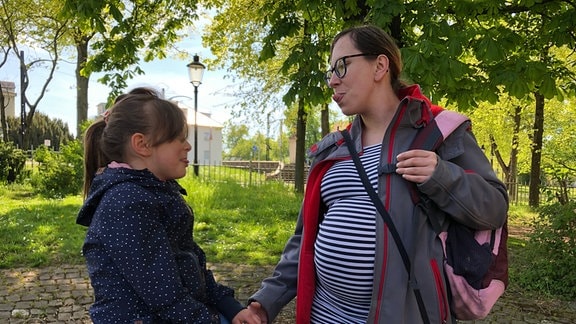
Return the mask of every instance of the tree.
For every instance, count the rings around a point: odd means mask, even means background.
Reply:
[[[481,102],[477,108],[469,114],[473,122],[472,128],[479,143],[484,149],[486,154],[490,159],[496,171],[501,171],[508,190],[510,201],[517,202],[518,184],[518,172],[528,173],[530,168],[527,162],[530,154],[530,136],[532,127],[529,123],[529,118],[533,113],[530,100],[520,100],[502,95],[496,104]]]
[[[286,79],[284,97],[286,106],[296,102],[299,112],[298,126],[303,127],[308,114],[307,108],[328,102],[327,91],[321,91],[322,77],[320,72],[325,65],[332,36],[344,27],[362,22],[370,22],[385,28],[396,40],[404,58],[406,79],[416,81],[435,102],[445,99],[447,103],[457,105],[459,110],[470,111],[485,101],[493,104],[498,101],[500,95],[525,99],[531,96],[535,106],[531,170],[531,204],[536,206],[539,182],[533,177],[540,174],[541,150],[545,99],[574,95],[576,88],[573,73],[566,67],[571,64],[555,55],[556,50],[565,47],[574,49],[576,24],[573,18],[576,13],[575,5],[562,1],[515,1],[511,2],[491,1],[472,2],[451,0],[379,2],[359,1],[281,1],[261,0],[257,3],[241,0],[225,3],[209,1],[225,9],[217,13],[223,17],[243,17],[242,26],[254,26],[263,42],[241,42],[238,47],[255,48],[260,63],[279,60],[283,63],[280,71]],[[219,25],[218,32],[223,35],[238,27],[232,23]],[[297,156],[305,154],[299,142]],[[239,15],[229,8],[241,9]],[[306,132],[301,129],[298,133],[300,137]],[[263,79],[270,76],[262,74]]]
[[[18,60],[20,65],[21,81],[20,94],[28,110],[21,122],[22,147],[26,148],[26,129],[32,127],[35,112],[46,91],[49,84],[52,80],[59,59],[60,49],[59,44],[66,30],[67,21],[61,21],[55,18],[55,8],[57,4],[50,1],[43,1],[37,2],[29,0],[0,0],[0,9],[2,16],[0,28],[3,37],[4,59],[12,51]],[[38,97],[34,100],[29,96],[27,91],[30,81],[29,72],[36,68],[42,68],[47,65],[48,75],[42,82]],[[27,50],[29,55],[40,51],[45,51],[41,56],[29,58],[26,54]]]
[[[61,145],[66,144],[73,139],[73,137],[69,130],[68,125],[59,119],[52,119],[43,113],[37,112],[34,116],[33,123],[34,127],[28,129],[28,135],[27,133],[28,142],[31,148],[36,148],[45,144],[46,139],[50,141],[50,148],[56,151],[60,150]],[[20,118],[9,118],[7,119],[8,131],[8,140],[21,146],[19,132]]]
[[[65,0],[60,16],[70,20],[73,27],[70,33],[77,51],[77,66],[76,70],[77,86],[77,134],[80,134],[80,125],[87,120],[88,104],[88,84],[90,76],[96,72],[106,72],[99,81],[111,87],[110,102],[127,87],[127,80],[145,72],[138,67],[141,59],[147,62],[157,58],[165,58],[173,46],[182,36],[179,32],[192,24],[197,18],[197,0],[122,1],[118,0],[91,1],[81,0]]]
[[[550,192],[549,199],[553,198],[558,200],[559,204],[566,205],[569,201],[568,188],[572,183],[576,182],[576,148],[574,144],[576,140],[576,127],[573,122],[573,116],[576,111],[574,100],[565,100],[562,102],[555,100],[551,100],[546,104],[552,109],[550,109],[545,122],[545,130],[543,144],[543,153],[542,168],[549,177],[548,182],[560,188],[555,192]]]
[[[7,137],[8,137],[6,123],[6,114],[5,110],[8,106],[8,102],[4,94],[5,90],[4,92],[3,84],[0,83],[0,129],[2,130],[1,137],[2,141],[6,141]],[[0,62],[0,68],[4,64]]]
[[[542,151],[545,117],[545,100],[557,97],[561,100],[567,95],[573,95],[576,91],[575,73],[569,69],[570,64],[557,54],[558,50],[566,46],[574,49],[576,44],[576,26],[573,17],[576,12],[576,7],[560,1],[550,1],[523,7],[519,6],[509,11],[508,33],[515,33],[521,37],[505,54],[511,59],[500,61],[506,64],[493,62],[487,69],[490,73],[491,78],[504,85],[510,94],[518,98],[522,98],[530,94],[534,97],[535,106],[533,124],[529,203],[536,208],[539,204]]]
[[[492,1],[472,2],[439,0],[435,1],[417,1],[403,4],[402,8],[395,6],[395,13],[402,19],[388,18],[392,10],[372,8],[369,14],[374,22],[391,22],[388,28],[402,46],[406,74],[409,79],[416,80],[435,101],[445,97],[449,103],[455,102],[461,110],[475,109],[480,101],[497,102],[499,94],[509,95],[522,99],[532,95],[535,106],[531,166],[530,201],[532,206],[538,206],[539,182],[545,99],[575,94],[576,86],[573,74],[567,68],[571,64],[555,56],[556,49],[566,46],[573,49],[576,41],[574,16],[576,9],[574,5],[564,1],[520,1],[508,2]],[[400,30],[400,36],[396,36],[395,30]],[[401,21],[399,29],[397,21]]]
[[[3,141],[5,141],[7,137],[6,120],[6,114],[5,110],[8,106],[8,100],[4,97],[5,90],[2,83],[0,83],[0,129],[2,129],[2,134],[0,134]],[[2,69],[8,60],[11,48],[9,45],[8,38],[4,39],[0,39],[0,52],[2,55],[0,58],[0,69]]]
[[[231,61],[230,66],[241,77],[263,85],[260,91],[256,91],[253,97],[257,103],[253,107],[270,107],[277,110],[279,104],[272,106],[266,104],[266,99],[282,93],[282,107],[295,107],[298,111],[296,125],[297,144],[295,185],[296,191],[303,191],[306,123],[307,117],[313,107],[327,107],[329,89],[324,86],[323,72],[326,66],[328,43],[324,29],[330,27],[323,24],[323,16],[309,16],[304,2],[262,0],[257,2],[243,0],[227,2],[225,5],[209,2],[218,8],[213,23],[203,41],[210,44],[212,52],[217,56],[219,62]],[[209,42],[216,40],[215,44]]]

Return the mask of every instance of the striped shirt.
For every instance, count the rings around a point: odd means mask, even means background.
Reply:
[[[375,251],[375,208],[368,195],[356,170],[353,160],[346,160],[335,163],[328,171],[322,180],[321,187],[322,198],[328,209],[320,226],[315,246],[315,255],[314,259],[317,276],[317,286],[313,301],[311,323],[366,323],[370,307],[372,292]],[[377,191],[377,172],[381,146],[378,144],[364,148],[364,154],[359,157],[373,187]]]

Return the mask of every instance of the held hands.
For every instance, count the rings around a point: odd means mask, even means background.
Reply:
[[[438,158],[435,152],[423,150],[409,150],[398,155],[397,158],[398,162],[396,166],[397,167],[396,172],[402,176],[406,180],[420,184],[425,182],[430,178],[438,163]]]
[[[252,311],[248,309],[244,309],[238,313],[232,320],[232,324],[261,324],[263,323],[258,315]]]
[[[267,324],[268,322],[268,318],[267,313],[260,303],[255,301],[252,301],[248,306],[248,310],[252,311],[255,314],[260,318],[260,324]]]

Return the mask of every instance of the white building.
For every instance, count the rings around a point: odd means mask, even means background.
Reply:
[[[5,112],[5,116],[10,117],[17,117],[15,107],[15,99],[16,95],[15,90],[15,83],[8,81],[0,81],[1,86],[4,97]],[[20,111],[18,111],[18,118],[20,115]]]
[[[223,140],[222,133],[223,125],[220,123],[212,119],[209,114],[198,112],[198,165],[221,165],[222,161]],[[182,102],[173,100],[183,111],[187,119],[188,129],[188,142],[191,144],[192,148],[188,155],[191,167],[194,160],[194,132],[195,116],[194,108],[186,105]],[[98,114],[99,116],[105,111],[106,107],[105,103],[102,103],[97,106]]]
[[[199,112],[197,113],[198,123],[198,165],[221,165],[222,161],[222,152],[223,142],[222,133],[223,125],[220,123],[212,119],[209,114]],[[191,164],[194,162],[194,126],[196,122],[194,107],[190,107],[181,102],[177,102],[178,106],[183,110],[186,116],[188,125],[188,141],[192,146],[192,148],[188,155],[188,158]]]

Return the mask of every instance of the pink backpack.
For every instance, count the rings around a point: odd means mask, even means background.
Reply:
[[[446,231],[441,231],[436,219],[430,217],[430,221],[436,229],[443,245],[445,257],[444,267],[450,290],[449,296],[451,305],[451,311],[458,320],[472,320],[485,318],[508,285],[507,228],[506,224],[502,227],[495,230],[474,231],[461,224],[453,222]],[[410,147],[435,151],[444,139],[463,123],[469,120],[465,115],[452,111],[442,110],[435,117],[430,124],[422,128]],[[414,203],[419,203],[420,198],[416,189],[412,188]]]

